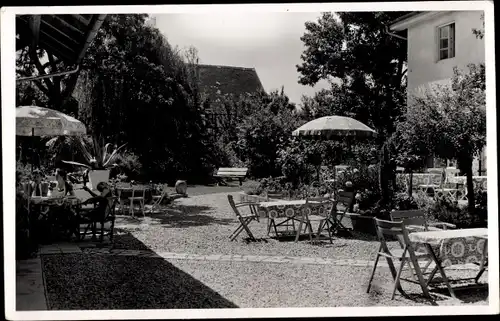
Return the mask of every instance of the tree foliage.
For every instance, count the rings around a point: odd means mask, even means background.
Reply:
[[[470,210],[474,209],[474,197],[472,179],[472,161],[474,156],[478,156],[486,143],[485,74],[485,68],[483,64],[479,65],[470,64],[467,72],[455,68],[451,82],[451,86],[436,86],[420,95],[412,97],[412,103],[408,108],[403,126],[405,130],[405,136],[411,139],[412,143],[442,158],[449,159],[457,159],[459,168],[467,174],[468,197]]]
[[[379,134],[379,144],[395,130],[395,123],[401,114],[406,98],[406,43],[392,37],[385,32],[385,28],[392,21],[406,12],[349,12],[339,13],[337,17],[330,13],[325,13],[315,22],[306,22],[306,32],[301,38],[306,48],[301,57],[304,62],[296,67],[301,76],[299,82],[305,85],[314,85],[321,79],[333,82],[337,79],[341,84],[333,84],[329,95],[319,94],[332,97],[337,104],[329,104],[335,107],[334,113],[348,115],[376,129]],[[317,99],[323,98],[318,95]]]

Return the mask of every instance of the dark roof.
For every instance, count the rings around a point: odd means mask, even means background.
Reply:
[[[202,92],[206,93],[212,101],[215,99],[219,90],[221,94],[232,94],[237,96],[248,93],[255,93],[261,91],[265,91],[255,69],[229,66],[207,65],[198,65],[197,68],[199,81]]]
[[[69,64],[77,64],[82,60],[85,53],[107,15],[84,15],[64,14],[62,15],[20,15],[16,16],[16,30],[19,36],[16,42],[16,49],[18,50],[27,46],[43,49]]]
[[[395,24],[408,19],[419,14],[423,13],[423,11],[413,11],[398,18],[392,21],[390,24],[391,25]]]

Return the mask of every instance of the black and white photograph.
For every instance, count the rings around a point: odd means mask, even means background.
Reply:
[[[4,263],[6,317],[11,320],[49,320],[106,318],[199,318],[462,314],[494,314],[499,313],[497,159],[493,3],[488,1],[432,2],[210,5],[19,7],[3,7],[1,12]]]

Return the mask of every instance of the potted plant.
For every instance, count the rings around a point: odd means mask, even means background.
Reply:
[[[85,140],[82,136],[75,136],[70,139],[72,139],[73,146],[77,147],[86,162],[82,163],[73,161],[61,161],[65,163],[80,166],[86,168],[86,172],[88,176],[88,180],[90,184],[90,188],[94,189],[99,182],[109,182],[110,168],[116,165],[116,160],[119,154],[118,153],[126,144],[117,147],[110,143],[104,144],[103,140],[93,136],[90,142]]]

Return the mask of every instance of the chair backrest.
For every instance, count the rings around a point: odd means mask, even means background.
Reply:
[[[355,194],[354,192],[343,191],[339,191],[336,196],[337,210],[347,212],[351,210],[353,205]]]
[[[426,231],[427,229],[427,224],[424,212],[420,210],[406,210],[402,211],[394,211],[390,213],[391,220],[395,222],[402,222],[406,225],[410,225],[423,226]]]
[[[378,219],[374,217],[374,221],[378,238],[381,243],[381,246],[385,253],[392,255],[387,245],[387,241],[386,236],[390,236],[397,239],[401,247],[410,246],[411,244],[406,227],[404,222],[395,222]]]
[[[228,201],[231,207],[238,218],[242,217],[234,201],[234,199],[233,195],[228,195]]]
[[[325,215],[332,215],[336,208],[335,206],[336,202],[334,199],[327,197],[307,197],[306,200],[306,205],[310,203],[322,203],[324,208],[326,207],[327,212],[325,212]]]

